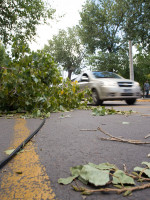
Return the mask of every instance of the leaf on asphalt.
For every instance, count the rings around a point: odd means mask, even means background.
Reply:
[[[72,167],[71,166],[70,171],[72,175],[73,176],[79,176],[81,171],[83,167],[83,165],[77,165],[79,166]]]
[[[89,165],[84,165],[80,173],[80,177],[86,181],[88,181],[90,183],[94,184],[96,186],[102,186],[106,185],[109,181],[110,180],[109,177],[109,170],[99,170]]]
[[[67,118],[71,118],[71,115],[65,115],[63,114],[58,118],[62,119]]]
[[[115,187],[119,189],[120,189],[124,188],[120,185],[112,185]]]
[[[139,167],[135,167],[134,170],[134,171],[139,172],[143,172],[143,174],[147,175],[150,179],[150,169],[147,169]]]
[[[92,112],[92,115],[97,116],[103,116],[107,114],[105,107],[101,106],[103,107],[94,108]]]
[[[125,172],[121,170],[117,170],[113,175],[113,182],[112,180],[113,184],[117,185],[118,184],[126,184],[135,185],[134,179],[129,176],[128,176],[124,173]]]
[[[83,184],[87,185],[88,183],[88,181],[84,179],[80,176],[78,178],[79,182],[80,180]]]
[[[83,190],[82,195],[91,195],[93,193],[89,191],[84,191]]]
[[[23,153],[24,151],[24,149],[21,149],[17,154]]]
[[[148,168],[150,168],[150,163],[148,162],[142,162],[143,165],[147,165]]]
[[[22,174],[24,172],[20,171],[17,171],[16,174]]]
[[[89,163],[89,165],[96,168],[100,170],[106,170],[117,169],[117,168],[114,164],[106,163],[102,163],[98,165],[91,163]]]
[[[131,123],[129,122],[122,122],[123,125],[127,125]]]
[[[9,155],[16,149],[12,149],[4,151],[7,155]]]
[[[125,197],[131,195],[133,193],[131,191],[127,190],[128,191],[124,192],[123,196]]]
[[[71,176],[73,177],[62,178],[58,179],[58,183],[66,185],[71,183],[74,179],[78,177],[79,176]]]

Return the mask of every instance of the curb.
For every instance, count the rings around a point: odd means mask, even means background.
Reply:
[[[150,101],[149,97],[148,99],[144,98],[142,99],[137,99],[138,102],[150,102]]]

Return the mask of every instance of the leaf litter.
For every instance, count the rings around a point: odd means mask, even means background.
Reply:
[[[111,115],[116,114],[125,115],[129,115],[135,111],[130,110],[128,111],[120,111],[116,110],[112,107],[113,108],[105,108],[105,106],[100,106],[98,107],[94,107],[92,110],[92,115],[95,116],[100,116]]]
[[[58,183],[62,184],[67,185],[75,181],[76,185],[72,185],[73,189],[76,191],[81,192],[82,195],[89,195],[96,192],[115,192],[119,194],[123,193],[123,196],[127,196],[132,195],[132,192],[138,190],[142,190],[146,188],[150,188],[150,183],[144,184],[143,183],[145,181],[150,181],[150,163],[146,162],[141,163],[147,165],[147,168],[135,167],[133,172],[130,175],[127,171],[125,163],[124,166],[124,170],[121,170],[117,168],[114,164],[106,163],[102,163],[98,165],[91,163],[89,163],[85,165],[80,165],[73,167],[70,168],[71,176],[67,178],[62,178],[58,180]],[[128,115],[132,113],[132,111],[127,112],[121,111],[116,111],[112,108],[113,109],[107,109],[104,107],[97,107],[99,108],[94,108],[92,114],[95,116],[102,116],[110,114],[124,114]],[[103,131],[99,126],[97,130],[98,130],[105,134],[106,135],[110,137],[108,138],[101,138],[101,140],[109,140],[121,142],[125,142],[133,144],[150,144],[149,142],[143,142],[138,140],[124,139],[120,137],[116,137],[104,131]],[[80,186],[77,184],[76,180],[80,181],[82,184],[87,185],[92,185],[96,187],[95,189],[90,189],[86,187]],[[79,131],[91,131],[93,130],[87,129],[82,129]],[[122,124],[128,125],[131,122],[122,122]],[[110,187],[106,188],[107,185],[111,185],[113,188]],[[138,182],[142,183],[141,185],[137,185],[137,181]],[[98,189],[97,188],[97,187],[103,187]],[[95,129],[92,131],[96,131]]]
[[[127,169],[123,170],[118,169],[118,167],[113,164],[107,163],[102,163],[98,165],[97,165],[93,163],[89,163],[85,165],[80,165],[73,167],[70,168],[70,170],[71,176],[67,178],[59,178],[58,183],[62,184],[67,185],[75,181],[75,185],[71,185],[75,191],[81,192],[82,195],[88,195],[92,194],[96,192],[114,192],[118,194],[119,194],[123,193],[123,196],[127,196],[132,194],[132,192],[138,190],[142,190],[146,188],[150,188],[150,163],[148,162],[142,162],[141,164],[146,166],[145,168],[139,167],[135,167],[133,172],[131,174],[127,173]],[[80,181],[80,185],[78,184],[77,184],[76,180]],[[143,183],[145,181],[149,183],[143,184]],[[90,189],[91,184],[92,185],[92,189]],[[88,185],[88,188],[87,186],[85,187],[84,185]],[[93,189],[93,186],[95,186],[95,189]],[[109,185],[109,187],[105,186]]]

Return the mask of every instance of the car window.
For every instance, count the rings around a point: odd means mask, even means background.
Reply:
[[[96,79],[97,78],[117,78],[121,79],[122,77],[112,72],[108,72],[106,71],[104,72],[92,72]]]
[[[88,82],[89,80],[89,75],[88,77],[87,73],[83,73],[82,78],[81,76],[81,81],[84,82]]]

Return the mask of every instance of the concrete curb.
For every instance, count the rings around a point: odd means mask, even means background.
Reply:
[[[148,99],[144,98],[142,99],[137,99],[138,102],[150,102],[150,98],[146,98]]]

